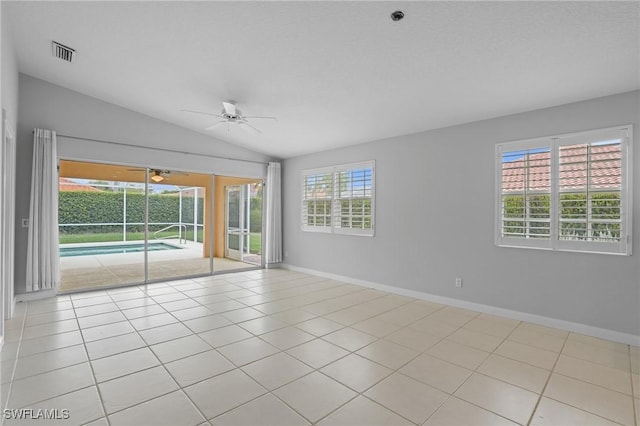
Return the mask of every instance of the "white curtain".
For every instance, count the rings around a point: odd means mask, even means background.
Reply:
[[[27,291],[34,291],[48,289],[56,289],[60,282],[58,235],[58,183],[56,141],[56,133],[50,130],[34,129],[34,138],[31,187],[28,239],[27,268],[26,279]]]
[[[281,167],[280,163],[274,162],[270,162],[267,169],[266,196],[266,264],[282,263],[282,230],[281,207]]]

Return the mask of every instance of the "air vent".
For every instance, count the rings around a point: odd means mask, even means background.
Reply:
[[[72,62],[75,54],[75,50],[71,48],[54,41],[52,42],[53,50],[53,55],[58,58],[68,62]]]

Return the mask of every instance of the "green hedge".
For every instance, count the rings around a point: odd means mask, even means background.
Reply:
[[[580,240],[591,239],[615,240],[620,238],[620,223],[607,222],[620,220],[620,192],[596,192],[591,194],[591,212],[589,218],[592,232],[590,236],[587,228],[588,202],[586,193],[560,193],[560,234],[561,238]],[[508,195],[503,197],[504,233],[522,234],[524,230],[527,206],[529,211],[529,237],[534,237],[538,234],[545,237],[548,233],[549,223],[544,221],[537,222],[535,218],[548,219],[550,212],[550,201],[548,195],[528,195],[526,205],[523,195]]]
[[[254,233],[258,233],[262,232],[262,198],[256,198],[250,198],[250,232]]]
[[[87,192],[65,191],[59,193],[59,224],[123,223],[124,192]],[[179,222],[179,194],[149,194],[149,223],[174,223]],[[145,198],[144,193],[127,192],[126,223],[144,223]],[[60,234],[101,233],[118,232],[122,226],[60,226]],[[250,205],[250,232],[258,233],[262,231],[262,198],[252,198]],[[183,222],[193,223],[194,197],[182,197],[182,212]],[[204,198],[198,197],[198,223],[203,224]],[[127,232],[143,232],[144,225],[127,225]],[[149,230],[153,232],[163,228],[167,225],[150,225]]]
[[[67,191],[59,193],[59,224],[113,223],[123,223],[124,200],[123,192],[86,192]],[[171,223],[179,221],[180,200],[177,194],[164,195],[152,193],[149,197],[149,222]],[[126,223],[144,223],[145,195],[141,193],[127,193],[126,206]],[[60,226],[60,232],[69,234],[84,233],[113,232],[113,226]],[[194,197],[182,197],[182,212],[183,222],[192,223],[194,212]],[[198,223],[203,223],[203,198],[198,199]],[[132,225],[127,227],[129,232],[143,232],[143,225]],[[153,225],[149,227],[152,232],[162,228],[166,225]]]

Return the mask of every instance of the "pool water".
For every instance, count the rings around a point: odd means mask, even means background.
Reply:
[[[69,257],[95,255],[113,254],[134,253],[144,251],[144,243],[136,243],[134,244],[97,245],[74,247],[60,247],[60,257]],[[181,249],[183,248],[164,243],[148,243],[148,251],[160,251]]]

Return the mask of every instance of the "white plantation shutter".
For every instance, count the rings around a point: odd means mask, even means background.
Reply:
[[[558,137],[558,190],[556,196],[557,203],[558,243],[559,248],[571,250],[588,250],[604,252],[627,253],[627,216],[627,206],[630,193],[627,189],[627,147],[629,142],[630,128],[616,128],[594,131],[584,134]]]
[[[547,248],[551,246],[551,214],[550,210],[551,188],[551,148],[548,140],[534,140],[518,146],[513,146],[508,150],[499,152],[500,170],[500,203],[499,242],[506,245],[521,245]]]
[[[331,228],[331,218],[333,191],[333,170],[319,169],[306,172],[303,176],[302,221],[302,226],[304,230],[311,231],[330,232]]]
[[[302,222],[302,229],[306,231],[327,232],[374,236],[374,198],[375,172],[374,161],[369,162],[349,164],[327,168],[303,171]]]
[[[496,243],[500,246],[507,246],[607,253],[631,254],[631,192],[630,187],[632,126],[619,127],[498,144],[496,148]]]
[[[335,179],[335,197],[333,223],[336,232],[357,233],[367,235],[373,235],[373,208],[372,210],[374,171],[373,166],[368,162],[367,164],[336,168]]]

